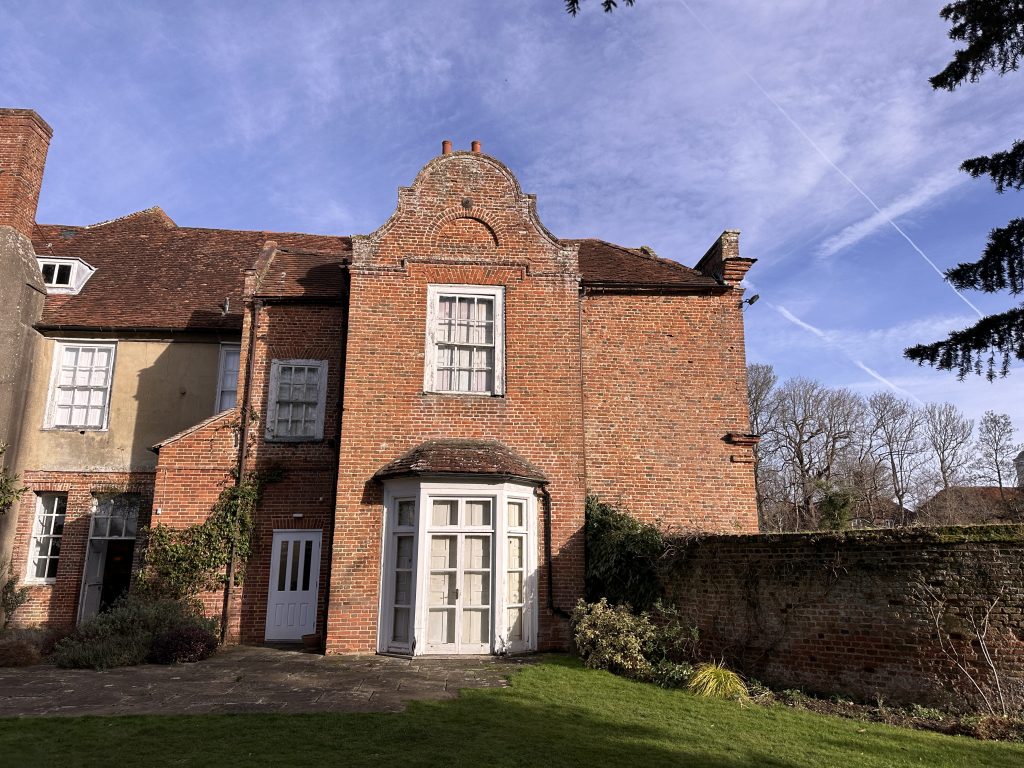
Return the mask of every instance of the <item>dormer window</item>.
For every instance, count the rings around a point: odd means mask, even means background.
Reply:
[[[47,287],[65,287],[71,285],[71,278],[73,265],[68,263],[54,263],[43,263],[41,266],[44,283]]]
[[[38,262],[45,286],[48,294],[77,294],[96,270],[79,258],[60,258],[38,257]]]

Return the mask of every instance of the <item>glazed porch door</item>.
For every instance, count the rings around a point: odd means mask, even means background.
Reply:
[[[266,641],[299,641],[304,635],[315,633],[320,562],[321,530],[275,530],[273,538],[265,634]]]
[[[427,606],[427,652],[444,654],[486,654],[492,651],[493,618],[492,610],[493,560],[493,503],[491,499],[435,500],[432,504],[428,547],[429,567]]]

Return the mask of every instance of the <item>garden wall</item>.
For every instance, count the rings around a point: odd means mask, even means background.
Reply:
[[[1024,526],[982,526],[974,527],[826,533],[673,538],[664,578],[666,595],[686,620],[698,628],[704,652],[729,661],[744,673],[777,687],[798,687],[812,692],[844,695],[861,700],[987,710],[986,699],[1000,712],[999,687],[1010,711],[1024,712]]]

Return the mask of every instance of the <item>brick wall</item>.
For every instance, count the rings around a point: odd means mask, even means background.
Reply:
[[[322,631],[331,515],[337,459],[336,443],[340,381],[340,347],[342,315],[341,306],[270,305],[261,307],[257,325],[251,393],[252,413],[246,471],[282,470],[282,480],[266,485],[255,518],[254,544],[242,587],[236,591],[229,628],[230,637],[245,642],[262,642],[264,635],[273,531],[277,529],[322,529],[323,543],[317,629]],[[154,506],[161,509],[159,523],[179,528],[205,521],[223,488],[234,482],[233,474],[238,458],[237,429],[240,414],[235,409],[164,445],[160,450]],[[323,440],[298,443],[267,442],[264,433],[271,365],[273,359],[328,360],[327,396]],[[220,615],[223,607],[223,591],[203,594],[202,598],[208,615]],[[248,350],[243,346],[239,378],[239,393],[243,389]],[[247,313],[242,339],[248,339],[250,317]]]
[[[84,473],[68,472],[26,472],[22,480],[27,489],[20,500],[12,557],[16,574],[23,582],[27,574],[29,551],[35,518],[35,498],[37,493],[51,492],[67,494],[66,516],[55,583],[42,584],[25,582],[29,589],[29,600],[14,613],[13,625],[18,626],[44,625],[67,628],[76,623],[94,495],[113,491],[141,494],[142,498],[139,520],[140,527],[149,523],[154,477],[152,472],[113,473],[95,472]]]
[[[942,646],[956,654],[987,696],[996,699],[994,679],[985,664],[970,620],[979,618],[998,596],[986,640],[1001,672],[1002,689],[1015,711],[1024,711],[1024,526],[981,526],[965,528],[859,532],[842,534],[792,534],[749,536],[718,536],[674,542],[679,551],[666,579],[668,597],[699,630],[704,652],[725,659],[747,673],[776,686],[804,688],[818,693],[838,693],[873,703],[879,695],[888,702],[984,709],[983,699]]]
[[[400,190],[398,212],[379,230],[367,238],[354,238],[343,439],[341,449],[328,628],[328,652],[370,652],[376,648],[382,514],[381,487],[370,479],[379,468],[421,442],[434,437],[498,439],[540,468],[551,481],[555,605],[568,608],[582,592],[582,535],[584,491],[576,248],[559,245],[537,222],[532,198],[522,194],[510,172],[492,158],[468,152],[437,157],[423,169],[412,187]],[[505,285],[506,393],[501,397],[424,394],[423,384],[428,285],[437,283]],[[564,623],[548,610],[544,541],[540,540],[540,646],[562,646],[566,639]]]
[[[153,496],[153,525],[162,525],[178,529],[202,523],[207,519],[222,490],[234,483],[233,473],[237,460],[237,432],[238,414],[236,410],[230,410],[208,420],[197,428],[171,439],[160,447]],[[207,616],[221,616],[223,608],[223,592],[218,590],[199,595]],[[228,627],[237,637],[237,611],[234,622]]]
[[[322,530],[320,579],[318,592],[317,631],[323,632],[330,554],[329,548],[338,453],[337,443],[341,378],[341,350],[344,314],[341,305],[271,305],[261,308],[257,326],[254,369],[251,387],[252,409],[261,416],[252,431],[252,441],[246,469],[262,471],[277,467],[283,471],[282,479],[265,487],[258,512],[253,553],[247,570],[241,610],[241,641],[260,642],[264,637],[273,530],[278,529]],[[273,359],[327,360],[328,364],[323,438],[317,441],[297,443],[267,442],[264,435],[271,367]],[[249,338],[247,326],[242,338]],[[244,358],[240,375],[244,377]]]
[[[727,434],[749,432],[743,327],[739,290],[713,296],[588,293],[583,303],[587,483],[589,491],[647,521],[656,521],[663,526],[729,533],[756,532],[758,527],[750,447],[727,443]]]
[[[34,226],[46,157],[52,130],[33,110],[0,108],[0,226],[9,226],[30,238]]]

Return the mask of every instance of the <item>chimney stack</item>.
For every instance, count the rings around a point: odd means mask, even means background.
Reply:
[[[35,221],[47,151],[53,130],[34,110],[0,108],[0,226],[9,226],[30,239]]]
[[[1024,450],[1022,450],[1015,458],[1013,462],[1017,475],[1017,484],[1019,488],[1024,489]]]
[[[471,143],[471,151],[474,153],[481,153],[481,142],[477,140],[473,140]]]
[[[442,155],[448,155],[452,153],[452,144],[450,140],[442,140]]]

